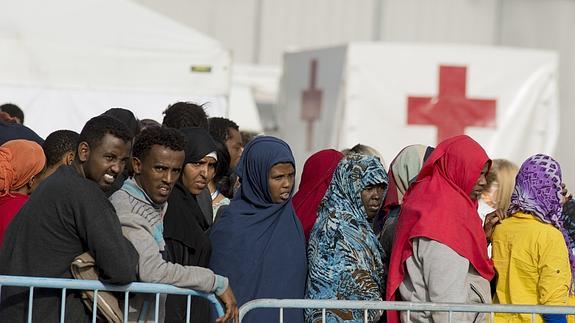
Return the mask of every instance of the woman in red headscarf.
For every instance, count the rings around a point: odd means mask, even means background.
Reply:
[[[0,246],[2,245],[3,235],[13,217],[27,200],[29,195],[35,186],[34,183],[38,174],[44,169],[46,159],[41,146],[33,141],[18,139],[20,140],[11,140],[0,146]]]
[[[477,209],[477,200],[486,184],[485,176],[489,169],[491,162],[483,148],[470,137],[464,135],[450,138],[439,144],[425,163],[415,182],[410,186],[404,198],[391,257],[387,287],[387,300],[402,300],[414,302],[491,303],[491,296],[489,282],[494,276],[493,266],[487,255],[487,241]],[[402,311],[401,316],[402,321],[419,322],[446,322],[448,313],[411,312],[409,319]],[[484,321],[483,314],[469,313],[453,313],[453,321],[458,322]],[[388,315],[388,322],[397,322],[399,318],[398,312],[390,311]]]
[[[326,149],[315,153],[306,160],[304,166],[298,191],[293,198],[293,207],[298,218],[302,224],[306,240],[308,241],[312,229],[316,221],[319,206],[329,186],[335,170],[339,162],[344,156],[341,152],[331,149]]]

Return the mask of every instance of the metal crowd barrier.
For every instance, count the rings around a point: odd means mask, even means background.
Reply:
[[[284,323],[283,313],[284,309],[322,309],[322,322],[326,322],[326,310],[331,309],[359,309],[364,310],[364,322],[368,323],[368,310],[394,310],[407,312],[407,317],[410,317],[410,312],[419,312],[423,311],[440,312],[448,312],[448,322],[452,323],[452,314],[456,312],[491,313],[491,322],[494,322],[494,313],[510,313],[531,314],[531,321],[536,323],[536,314],[575,314],[575,306],[508,305],[494,304],[465,304],[443,303],[419,303],[401,302],[367,301],[331,300],[289,299],[258,299],[245,303],[239,310],[240,323],[247,313],[255,309],[270,308],[275,308],[279,309],[278,318],[277,322]]]
[[[85,280],[30,277],[0,275],[0,293],[3,286],[29,287],[28,316],[28,323],[32,323],[32,313],[34,288],[49,288],[62,290],[62,304],[60,310],[60,322],[64,323],[66,303],[65,299],[67,290],[90,290],[94,291],[94,302],[92,308],[97,308],[97,296],[98,291],[103,291],[120,292],[124,293],[124,301],[123,318],[124,322],[128,322],[129,293],[144,293],[156,295],[155,310],[155,322],[158,322],[159,308],[159,299],[161,294],[182,295],[187,295],[187,305],[186,322],[190,323],[190,311],[191,297],[195,296],[204,298],[210,301],[214,306],[219,317],[224,316],[224,310],[215,295],[195,291],[164,284],[142,283],[132,283],[128,285],[115,285],[105,284],[96,280]],[[97,311],[93,311],[92,318],[92,322],[96,323],[97,315]]]

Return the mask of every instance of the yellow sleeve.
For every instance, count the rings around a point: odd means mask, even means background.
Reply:
[[[560,231],[555,228],[540,235],[538,243],[539,251],[539,281],[538,285],[539,297],[539,304],[546,305],[566,305],[568,300],[569,288],[571,281],[571,271],[568,253],[565,241]]]

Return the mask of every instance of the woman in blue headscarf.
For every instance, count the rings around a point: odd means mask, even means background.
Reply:
[[[385,294],[385,270],[382,262],[383,250],[368,221],[366,206],[362,199],[362,193],[375,187],[387,188],[387,175],[380,161],[376,157],[352,154],[341,160],[337,167],[328,190],[319,208],[318,217],[311,234],[308,248],[309,270],[307,289],[307,298],[321,299],[365,300],[382,301]],[[326,315],[326,322],[364,322],[364,310],[327,310]],[[323,317],[320,309],[306,310],[306,322],[321,322]],[[377,321],[382,312],[379,311],[368,311],[369,322]]]
[[[260,136],[252,140],[245,148],[237,168],[237,173],[241,181],[241,187],[229,206],[214,225],[210,237],[212,244],[212,252],[210,267],[218,274],[226,275],[234,289],[239,306],[251,300],[259,298],[275,298],[300,299],[304,297],[307,268],[305,249],[305,239],[301,225],[295,214],[291,201],[294,186],[295,162],[290,147],[282,140],[267,136]],[[272,322],[278,319],[278,310],[264,309],[250,312],[242,322]],[[284,322],[303,322],[303,312],[299,310],[284,310]]]

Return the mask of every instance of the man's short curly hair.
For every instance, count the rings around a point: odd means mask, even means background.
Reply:
[[[85,125],[81,131],[80,134],[78,143],[85,142],[93,149],[100,145],[101,141],[107,133],[126,142],[132,142],[133,136],[131,132],[124,123],[110,116],[101,115],[91,118]]]
[[[171,105],[163,112],[164,116],[162,125],[167,127],[179,129],[190,127],[199,127],[208,130],[208,117],[203,107],[203,106],[188,102],[178,102]]]
[[[24,113],[22,109],[18,106],[14,104],[10,103],[5,103],[7,104],[0,105],[0,111],[8,113],[11,117],[19,119],[21,124],[24,124]]]
[[[136,138],[133,148],[133,157],[143,160],[151,149],[153,145],[158,145],[163,146],[175,151],[183,151],[185,147],[186,141],[185,137],[179,130],[166,127],[153,127],[144,129]]]
[[[213,117],[208,119],[210,135],[215,139],[220,141],[224,143],[230,138],[229,128],[235,129],[235,130],[239,131],[239,126],[233,121],[226,118],[218,117]]]
[[[78,144],[79,134],[74,131],[70,130],[56,130],[47,136],[42,147],[46,158],[46,167],[51,167],[59,163],[63,156],[69,152],[73,152],[76,153],[76,149]]]
[[[116,118],[124,123],[132,133],[134,137],[139,134],[140,130],[140,125],[138,120],[132,111],[124,108],[112,108],[101,114]]]

